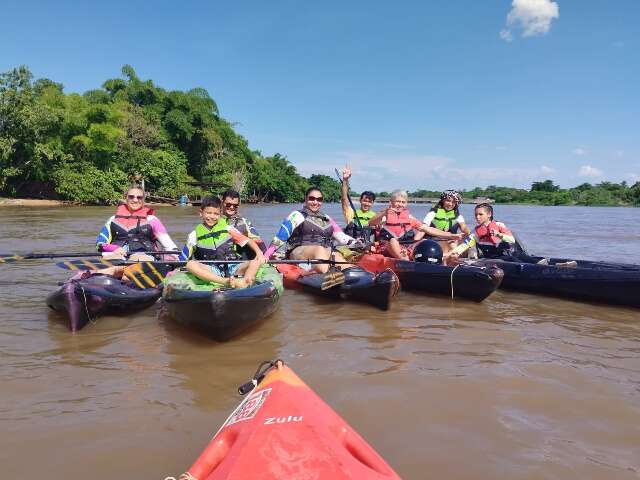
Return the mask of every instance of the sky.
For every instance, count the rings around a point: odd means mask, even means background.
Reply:
[[[608,181],[633,183],[640,180],[640,53],[639,37],[640,4],[639,0],[441,0],[389,1],[367,0],[307,2],[289,0],[220,2],[115,0],[90,8],[90,2],[1,0],[0,72],[26,64],[37,78],[45,77],[64,84],[66,93],[97,89],[106,79],[120,76],[121,66],[131,64],[139,76],[169,90],[207,89],[222,113],[249,142],[250,147],[267,155],[281,153],[304,175],[319,173],[333,175],[333,168],[347,164],[352,167],[354,190],[470,188],[491,185],[527,187],[534,181],[549,179],[564,187]]]

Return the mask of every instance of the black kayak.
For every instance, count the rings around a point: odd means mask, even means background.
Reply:
[[[283,289],[281,276],[271,265],[264,265],[259,268],[254,284],[245,288],[231,289],[218,284],[202,281],[188,272],[179,272],[165,278],[162,298],[172,319],[184,326],[194,329],[217,341],[226,341],[236,336],[267,317],[276,309]]]
[[[64,314],[69,319],[69,327],[72,332],[82,329],[89,321],[94,320],[97,316],[109,313],[125,314],[143,309],[155,303],[162,294],[159,288],[138,289],[132,283],[109,276],[93,272],[81,272],[62,284],[58,289],[47,296],[46,304],[54,310]]]
[[[534,256],[520,256],[495,259],[480,259],[478,263],[499,266],[504,272],[504,278],[501,287],[509,290],[542,294],[603,303],[640,307],[640,265],[554,258],[549,258]]]
[[[503,278],[503,271],[493,264],[479,265],[464,263],[454,267],[437,264],[396,259],[377,254],[364,254],[357,263],[367,270],[373,272],[380,272],[390,268],[397,274],[403,289],[419,291],[434,294],[446,295],[455,298],[464,298],[479,302],[485,299],[498,288]]]
[[[400,284],[397,276],[390,269],[377,274],[370,273],[360,267],[353,267],[343,270],[345,282],[324,290],[322,288],[325,276],[319,273],[306,274],[299,266],[288,264],[280,264],[277,268],[283,274],[285,288],[300,289],[326,298],[350,300],[366,303],[384,310],[388,309],[393,298],[397,294]]]

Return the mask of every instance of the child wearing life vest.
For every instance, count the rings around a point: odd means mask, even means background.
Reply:
[[[194,257],[185,265],[188,271],[199,278],[206,281],[225,284],[233,288],[243,288],[253,283],[258,269],[266,260],[257,244],[234,227],[228,224],[221,214],[221,200],[217,197],[205,197],[202,202],[200,209],[201,224],[197,225],[190,234],[180,256],[180,260],[188,260]],[[247,246],[254,252],[255,256],[253,260],[237,264],[228,264],[228,276],[225,275],[218,265],[201,263],[197,260],[224,260],[237,258],[233,250],[234,244],[242,247]]]
[[[508,229],[504,223],[494,220],[493,215],[493,207],[489,204],[483,203],[477,205],[475,209],[475,217],[477,224],[471,237],[467,238],[464,242],[445,256],[455,258],[470,248],[476,246],[483,254],[487,258],[497,257],[501,256],[502,252],[508,250],[511,245],[515,244],[515,239],[512,232]]]
[[[352,175],[351,169],[346,165],[342,171],[341,201],[342,211],[346,224],[345,233],[355,238],[361,238],[366,241],[370,240],[370,229],[367,229],[369,222],[377,213],[371,209],[377,196],[371,191],[363,191],[360,196],[360,208],[355,210],[351,206],[349,195],[349,180]]]
[[[400,242],[404,240],[410,242],[414,237],[409,235],[412,230],[426,233],[439,239],[452,240],[462,240],[464,234],[456,234],[449,232],[445,232],[433,227],[427,225],[421,222],[411,215],[407,208],[408,198],[407,192],[402,190],[395,190],[391,195],[389,208],[379,213],[369,221],[369,225],[381,227],[381,232],[383,239],[380,245],[379,251],[385,255],[395,258],[407,260],[411,260],[411,252],[413,244],[403,246]]]
[[[459,211],[459,206],[462,201],[461,195],[456,190],[444,190],[440,196],[440,200],[427,214],[423,220],[423,223],[443,231],[454,233],[462,232],[467,236],[472,233],[466,224],[463,216]],[[458,245],[458,241],[439,241],[440,245],[445,255]],[[416,240],[421,239],[424,234],[420,231],[416,236]]]

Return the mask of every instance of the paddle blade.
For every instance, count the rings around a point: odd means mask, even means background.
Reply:
[[[3,263],[9,263],[17,261],[23,259],[21,256],[13,254],[2,254],[4,255],[0,255],[0,264]]]
[[[98,270],[118,265],[122,263],[122,261],[116,260],[108,260],[100,258],[96,258],[94,259],[81,259],[58,262],[55,264],[57,267],[69,270]]]
[[[173,268],[171,265],[159,263],[146,262],[142,262],[126,266],[122,274],[129,279],[140,289],[153,288],[157,287],[162,284],[162,282],[166,276]]]
[[[321,285],[321,290],[325,290],[345,283],[345,276],[343,272],[339,271],[333,271],[325,273],[323,277],[323,281]]]

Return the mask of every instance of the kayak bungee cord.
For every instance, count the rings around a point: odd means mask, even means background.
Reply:
[[[453,275],[455,271],[460,265],[461,264],[457,264],[452,270],[450,276],[451,294],[451,299],[454,299],[454,292],[453,279]]]

